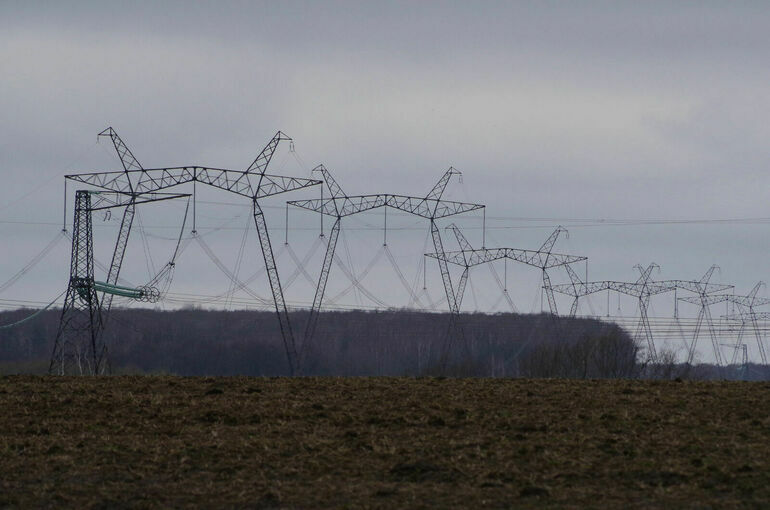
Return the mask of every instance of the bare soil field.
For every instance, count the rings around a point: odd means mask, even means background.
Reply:
[[[76,378],[14,376],[0,378],[0,507],[108,507],[389,508],[769,508],[770,496],[770,383],[399,378],[238,378],[124,377]]]

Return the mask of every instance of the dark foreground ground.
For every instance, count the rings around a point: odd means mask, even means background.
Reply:
[[[462,379],[212,378],[144,377],[65,378],[0,377],[0,507],[262,507],[266,508],[373,507],[489,507],[696,508],[770,507],[770,383]]]

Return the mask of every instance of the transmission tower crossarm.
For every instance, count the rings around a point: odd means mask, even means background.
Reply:
[[[263,198],[312,186],[321,185],[322,181],[316,180],[292,177],[271,175],[267,174],[262,174],[262,179],[258,187],[255,196],[258,198]]]
[[[695,293],[703,293],[710,294],[716,292],[721,292],[727,290],[733,289],[734,285],[705,283],[698,281],[676,280],[661,280],[654,283],[659,284],[668,285],[680,289],[686,290]]]
[[[137,205],[189,197],[192,195],[185,193],[158,193],[128,194],[116,192],[87,191],[92,197],[90,211],[96,211],[103,210],[131,205]]]
[[[673,291],[675,287],[668,285],[656,282],[652,284],[646,283],[634,283],[624,282],[608,281],[607,284],[609,289],[628,295],[640,298],[663,293]]]
[[[693,304],[702,304],[704,303],[709,305],[732,300],[730,299],[732,295],[716,294],[718,295],[709,295],[704,297],[698,296],[688,296],[677,298],[681,301]]]
[[[586,260],[588,257],[562,254],[552,253],[547,261],[541,257],[542,253],[532,250],[527,250],[511,248],[483,248],[478,249],[444,252],[444,258],[449,262],[458,265],[464,265],[467,257],[467,263],[471,266],[482,264],[505,258],[509,259],[539,268],[551,268]],[[425,255],[434,258],[438,258],[440,254],[434,253],[429,253]]]
[[[133,185],[130,178],[131,171],[111,171],[109,172],[98,172],[75,174],[65,175],[65,179],[71,180],[96,187],[105,190],[128,194],[133,194]]]
[[[466,263],[465,253],[461,251],[456,251],[452,252],[445,252],[443,256],[437,253],[429,253],[423,254],[427,257],[446,262],[455,265],[461,266],[465,267]],[[467,265],[478,265],[476,264],[469,264]]]
[[[429,204],[423,203],[424,198],[387,194],[373,194],[370,195],[347,196],[343,198],[316,199],[287,201],[291,205],[331,216],[346,216],[385,206],[429,219],[433,216]],[[440,207],[435,215],[435,219],[451,216],[483,208],[483,205],[446,201],[441,201],[445,206]]]
[[[98,172],[66,175],[65,178],[110,191],[130,194],[135,192],[142,194],[150,193],[192,182],[198,182],[231,192],[249,198],[260,198],[321,184],[319,180],[261,174],[257,176],[246,174],[240,171],[196,166],[175,167],[147,169],[140,171],[147,177],[141,180],[134,189],[131,183],[131,176],[138,171],[116,172]]]
[[[739,296],[731,294],[713,294],[705,296],[705,300],[710,304],[714,304],[727,301],[736,305],[749,307],[752,306],[762,306],[770,304],[770,299],[745,296]],[[678,299],[689,303],[700,304],[700,298],[693,296],[687,296]]]
[[[586,282],[582,283],[577,286],[573,283],[552,285],[551,287],[553,291],[562,294],[573,296],[584,296],[607,290],[615,290],[609,285],[616,282],[602,281],[598,281],[596,282]]]
[[[467,203],[435,199],[429,199],[410,196],[388,194],[387,197],[387,206],[400,210],[428,219],[439,219],[484,208],[485,206],[481,204]]]
[[[770,320],[770,312],[747,312],[745,313],[731,314],[723,315],[722,317],[723,319],[740,321],[745,321],[750,320],[752,316],[758,320],[766,321]]]
[[[761,306],[770,304],[770,299],[766,298],[750,297],[736,296],[732,296],[730,300],[733,303],[748,307]]]
[[[344,217],[386,206],[386,195],[361,195],[332,199],[334,198],[300,200],[288,201],[287,203],[293,206],[334,217]]]

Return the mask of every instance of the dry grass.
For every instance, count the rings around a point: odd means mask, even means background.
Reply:
[[[371,507],[594,507],[768,507],[770,503],[770,383],[371,378],[208,378],[140,377],[72,378],[0,377],[0,506],[25,507],[96,506],[111,507],[264,507],[268,508]]]

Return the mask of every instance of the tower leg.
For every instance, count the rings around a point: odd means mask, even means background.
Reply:
[[[455,291],[452,284],[451,279],[439,230],[434,220],[431,220],[431,232],[435,251],[438,255],[437,259],[439,264],[440,269],[449,307],[450,315],[449,324],[445,341],[441,351],[439,363],[440,369],[444,371],[446,367],[451,348],[456,336],[466,350],[468,347],[465,341],[464,331],[460,319],[460,308]],[[465,283],[467,279],[467,267],[459,284],[459,290],[464,291]]]
[[[289,366],[290,374],[294,375],[299,369],[298,364],[298,356],[283,294],[265,219],[264,214],[256,199],[253,202],[253,214],[269,281],[276,311],[279,319],[280,328]]]
[[[108,369],[106,356],[107,350],[102,336],[103,322],[98,298],[94,286],[93,259],[93,239],[91,209],[91,198],[89,192],[80,190],[76,192],[71,261],[70,278],[49,368],[49,373],[61,375],[74,375],[78,374],[99,375],[106,373]]]
[[[555,316],[557,316],[558,312],[556,303],[552,287],[550,278],[545,269],[543,269],[542,272],[543,286],[548,300],[550,313]]]
[[[646,339],[649,355],[649,359],[654,363],[658,362],[657,354],[651,330],[647,313],[647,302],[642,298],[640,301],[640,313],[641,317],[640,320],[642,329]]]
[[[308,320],[302,344],[300,348],[301,359],[303,357],[312,340],[317,323],[327,282],[335,252],[337,242],[339,234],[341,218],[337,218],[333,226],[329,235],[327,247],[319,278],[313,303]]]

